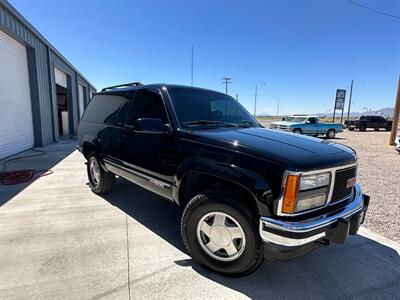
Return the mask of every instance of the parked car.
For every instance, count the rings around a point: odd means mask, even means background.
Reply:
[[[381,116],[361,116],[360,118],[353,120],[346,120],[345,123],[345,127],[352,131],[357,128],[360,131],[366,131],[366,129],[371,128],[372,128],[377,131],[380,129],[385,129],[386,131],[390,131],[392,126],[392,121],[384,118]]]
[[[303,134],[316,136],[321,135],[326,135],[327,138],[333,139],[337,133],[343,131],[343,126],[340,124],[330,123],[326,123],[320,122],[319,117],[315,116],[297,116],[289,121],[282,121],[278,123],[280,124],[272,123],[270,126],[271,129],[276,129],[280,130],[287,131],[299,134]]]
[[[395,148],[400,154],[400,134],[395,141]]]
[[[289,122],[297,117],[295,116],[287,116],[283,117],[281,121],[274,122],[270,124],[270,128],[273,129],[278,129],[279,127],[279,125],[286,123],[284,122]]]
[[[182,207],[183,213],[180,221],[182,238],[189,253],[195,260],[214,271],[233,276],[241,276],[253,273],[261,264],[265,257],[273,259],[289,259],[331,242],[344,243],[349,234],[354,236],[364,220],[370,198],[362,193],[360,185],[356,183],[357,169],[357,154],[348,147],[308,137],[263,128],[237,101],[228,95],[206,89],[164,84],[143,85],[135,83],[122,86],[106,88],[92,98],[80,122],[78,131],[79,149],[86,159],[89,185],[92,191],[97,194],[109,193],[113,188],[116,174]],[[131,201],[142,201],[133,195]]]

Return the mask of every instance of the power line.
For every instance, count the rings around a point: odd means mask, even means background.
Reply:
[[[400,16],[394,15],[384,12],[374,9],[370,7],[366,6],[354,1],[350,0],[345,0],[348,2],[354,5],[362,8],[373,12],[377,14],[383,15],[389,17],[397,19],[400,19]]]

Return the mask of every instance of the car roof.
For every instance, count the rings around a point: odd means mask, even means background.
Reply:
[[[107,87],[103,89],[98,93],[97,94],[109,93],[122,92],[132,91],[145,88],[158,88],[160,89],[164,87],[168,89],[169,88],[186,88],[198,90],[209,91],[219,93],[225,95],[224,93],[217,91],[203,88],[190,86],[174,84],[161,83],[145,84],[140,84],[136,85],[129,86],[129,84],[128,83],[126,87],[117,87],[119,86],[111,87]]]
[[[297,117],[295,118],[299,117],[310,118],[308,117],[319,118],[319,116],[311,115],[293,115],[289,117]]]

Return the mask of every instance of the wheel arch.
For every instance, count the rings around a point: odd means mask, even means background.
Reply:
[[[255,173],[238,167],[223,163],[216,162],[212,163],[206,159],[203,162],[201,158],[194,161],[188,162],[178,170],[176,181],[177,183],[176,188],[173,192],[173,198],[182,208],[196,195],[211,188],[227,188],[238,193],[242,202],[247,205],[258,215],[272,215],[267,204],[272,202],[272,192],[269,185],[264,178]],[[206,167],[212,165],[211,169]]]
[[[93,150],[95,152],[98,157],[101,167],[106,171],[108,171],[107,167],[106,167],[102,158],[101,146],[97,139],[93,138],[88,137],[90,136],[85,136],[85,137],[82,143],[82,153],[87,160],[89,155]]]
[[[101,153],[101,148],[100,144],[96,138],[88,135],[85,135],[82,141],[82,153],[86,159],[90,153],[90,152],[95,151],[97,155],[100,155]]]
[[[300,127],[297,126],[292,128],[292,132],[299,131],[301,132],[299,133],[303,133],[303,129]]]

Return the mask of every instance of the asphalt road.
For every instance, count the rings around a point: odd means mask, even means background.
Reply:
[[[0,186],[0,299],[213,299],[242,299],[246,298],[263,299],[332,299],[345,298],[374,299],[378,298],[395,299],[400,293],[400,245],[365,229],[361,236],[351,237],[345,245],[334,245],[320,249],[289,262],[265,262],[257,272],[245,278],[228,278],[209,272],[195,262],[187,255],[180,237],[179,227],[180,209],[173,204],[119,178],[113,192],[104,197],[95,196],[88,187],[83,157],[77,151],[73,152],[74,143],[66,142],[46,148],[49,154],[7,164],[8,169],[23,168],[51,168],[55,172],[30,184],[14,186]]]

